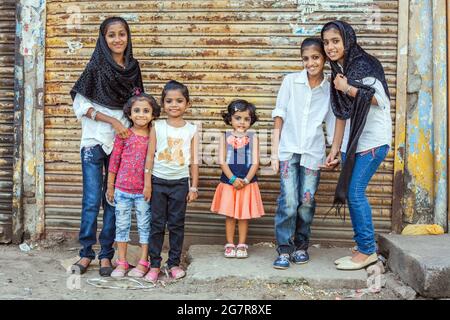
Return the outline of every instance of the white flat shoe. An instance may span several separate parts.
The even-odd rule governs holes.
[[[374,253],[368,257],[363,261],[359,263],[353,262],[350,258],[349,260],[345,260],[335,267],[339,270],[357,270],[362,269],[376,262],[377,262],[378,258],[377,254],[375,253]]]
[[[337,265],[347,260],[349,260],[353,257],[349,256],[344,256],[346,257],[342,257],[334,261],[334,264]]]
[[[352,256],[346,256],[341,258],[340,258],[334,261],[335,266],[336,265],[342,263],[344,261],[352,258]],[[355,244],[355,246],[349,249],[353,255],[354,254],[357,252],[358,252],[358,248]]]

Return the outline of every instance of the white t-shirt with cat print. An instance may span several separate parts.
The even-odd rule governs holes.
[[[154,123],[157,142],[153,170],[153,175],[159,178],[169,180],[174,180],[189,177],[189,168],[191,157],[191,142],[197,130],[197,126],[188,122],[182,127],[179,128],[168,125],[167,120],[159,120]]]

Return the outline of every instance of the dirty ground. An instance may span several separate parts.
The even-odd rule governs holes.
[[[378,293],[372,293],[364,291],[344,289],[340,290],[332,289],[314,289],[299,281],[287,281],[283,283],[273,283],[261,280],[241,280],[232,277],[215,281],[200,281],[187,278],[174,282],[164,280],[153,286],[145,282],[119,281],[98,277],[98,267],[93,265],[88,272],[79,278],[75,278],[66,272],[61,263],[75,258],[79,247],[77,241],[52,239],[26,245],[0,245],[0,299],[16,299],[23,300],[46,299],[62,299],[66,300],[81,299],[93,300],[100,299],[116,300],[139,299],[163,299],[180,300],[203,299],[207,300],[218,299],[225,300],[229,299],[238,300],[248,299],[263,300],[280,300],[285,299],[308,300],[360,300],[399,299],[393,292],[385,288]]]

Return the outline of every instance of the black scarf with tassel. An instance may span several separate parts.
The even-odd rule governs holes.
[[[357,43],[356,35],[354,30],[348,23],[341,21],[335,21],[325,24],[321,34],[323,39],[323,30],[332,25],[339,31],[344,43],[344,61],[342,69],[336,61],[330,61],[331,69],[331,104],[333,112],[338,119],[344,120],[351,119],[349,139],[346,152],[346,160],[340,174],[337,185],[334,198],[333,207],[337,209],[337,212],[340,216],[340,209],[345,205],[349,185],[355,161],[357,146],[366,122],[372,99],[375,93],[375,89],[368,85],[362,83],[363,78],[372,77],[381,82],[388,97],[390,97],[384,71],[382,66],[379,60],[364,51]],[[338,74],[342,74],[347,77],[349,85],[358,88],[358,93],[354,98],[347,95],[343,92],[335,89],[333,82]]]
[[[126,20],[119,17],[112,17],[104,20],[100,27],[99,34],[95,49],[90,60],[85,69],[75,84],[70,93],[73,101],[77,93],[79,93],[90,100],[110,109],[122,109],[127,100],[137,91],[144,92],[141,71],[137,60],[133,58],[130,29]],[[118,65],[113,59],[112,55],[105,38],[106,27],[111,23],[117,21],[122,22],[127,31],[128,41],[124,54],[125,62],[125,67]]]

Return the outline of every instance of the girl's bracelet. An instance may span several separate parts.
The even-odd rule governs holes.
[[[94,110],[91,114],[91,119],[95,121],[96,116],[98,112],[98,110]]]
[[[237,177],[234,175],[229,179],[229,183],[232,184],[236,181]]]
[[[353,87],[350,85],[349,85],[345,92],[346,95],[348,95],[350,91]]]

